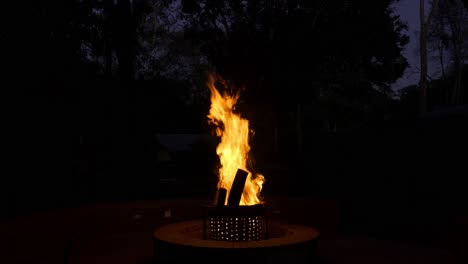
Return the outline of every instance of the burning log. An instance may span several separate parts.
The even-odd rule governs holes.
[[[221,188],[218,190],[217,201],[217,205],[218,207],[223,206],[224,206],[226,200],[227,190],[225,188]]]
[[[238,169],[235,176],[229,195],[228,200],[228,206],[239,206],[242,195],[245,185],[246,180],[248,175],[248,172],[241,169]]]

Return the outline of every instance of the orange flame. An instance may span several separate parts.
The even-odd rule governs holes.
[[[211,93],[211,105],[208,117],[211,122],[216,125],[216,135],[222,138],[216,150],[220,159],[221,167],[219,171],[218,189],[223,188],[227,190],[225,205],[227,204],[227,197],[229,197],[230,190],[236,174],[237,170],[241,169],[249,173],[245,185],[241,199],[240,205],[254,205],[260,203],[259,195],[261,191],[264,180],[263,175],[259,174],[254,175],[247,169],[246,165],[250,149],[249,142],[249,120],[240,117],[240,115],[233,112],[236,103],[239,98],[239,92],[232,96],[226,93],[220,94],[215,85],[215,80],[226,83],[220,78],[209,74],[207,84]]]

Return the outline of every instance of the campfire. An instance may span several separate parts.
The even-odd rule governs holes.
[[[216,125],[216,135],[222,139],[216,150],[221,162],[221,167],[219,170],[218,195],[226,195],[225,201],[221,201],[225,205],[237,206],[238,205],[253,205],[260,204],[259,195],[262,189],[262,185],[264,181],[264,176],[259,174],[253,175],[246,167],[250,149],[249,141],[250,137],[249,121],[241,117],[241,115],[235,112],[235,107],[239,97],[238,92],[233,95],[226,93],[221,94],[215,86],[216,81],[222,84],[226,83],[219,76],[210,75],[207,82],[207,85],[211,93],[211,105],[208,117],[210,122]],[[236,191],[241,191],[240,201],[238,201]],[[239,178],[238,182],[233,186],[237,174]],[[237,204],[229,204],[229,197],[232,197],[232,202]],[[223,199],[218,197],[218,202]],[[239,170],[243,171],[238,174]]]
[[[211,105],[208,116],[209,122],[215,125],[216,136],[221,139],[216,149],[221,165],[218,174],[217,195],[214,205],[204,207],[204,239],[235,241],[247,241],[265,239],[268,235],[264,203],[259,197],[265,178],[260,174],[254,174],[246,167],[249,156],[250,147],[249,143],[250,137],[249,121],[236,112],[235,108],[239,98],[239,92],[232,94],[226,92],[220,93],[215,84],[225,86],[226,82],[217,75],[209,75],[207,85],[211,93]]]
[[[223,85],[224,81],[216,75],[210,75],[207,84],[211,92],[211,106],[208,116],[209,122],[215,125],[216,135],[221,139],[216,149],[221,164],[218,173],[217,193],[211,204],[202,205],[203,213],[202,219],[197,219],[172,223],[158,228],[154,234],[154,256],[157,263],[178,263],[184,261],[200,260],[206,263],[219,263],[220,258],[226,263],[238,263],[243,262],[247,259],[252,262],[273,263],[310,263],[313,258],[319,233],[311,227],[291,224],[275,220],[268,221],[266,203],[259,198],[265,178],[260,174],[253,173],[247,165],[250,151],[249,140],[249,121],[236,112],[236,104],[239,98],[239,93],[230,94],[220,92],[215,85]]]

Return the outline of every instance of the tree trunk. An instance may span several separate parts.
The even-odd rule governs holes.
[[[274,136],[274,143],[273,141],[274,147],[274,152],[275,158],[277,157],[280,151],[279,142],[279,130],[278,119],[277,114],[276,114],[273,119],[274,124],[273,126],[274,132],[273,138]]]
[[[133,79],[134,75],[134,61],[135,53],[134,55],[136,31],[133,14],[133,9],[132,5],[133,1],[129,0],[117,0],[115,7],[115,15],[113,20],[114,26],[113,34],[115,51],[118,62],[118,74],[120,79],[127,81]]]
[[[296,114],[297,118],[296,122],[297,138],[297,152],[300,156],[302,154],[303,146],[303,141],[302,122],[302,105],[299,103],[298,102],[296,109]]]
[[[420,114],[423,114],[427,112],[427,26],[425,16],[425,8],[424,6],[425,0],[420,0],[420,65],[421,69],[420,78]]]
[[[111,79],[113,74],[112,73],[113,64],[112,66],[113,59],[112,56],[113,52],[112,43],[112,18],[113,20],[112,14],[114,6],[113,1],[109,0],[108,0],[104,2],[104,8],[106,12],[105,22],[104,27],[104,46],[105,68],[105,74],[106,78]]]
[[[444,83],[447,79],[446,72],[445,72],[444,53],[444,44],[440,42],[438,46],[438,51],[439,61],[442,73],[441,79],[442,79]],[[447,86],[445,89],[444,87],[444,104],[446,104],[448,105],[450,101],[450,91]]]
[[[455,106],[456,105],[462,102],[461,97],[462,83],[463,63],[459,62],[457,62],[455,67],[456,71],[456,75],[455,76],[453,92],[452,97],[452,102]]]
[[[439,56],[439,61],[441,68],[442,78],[445,79],[446,79],[445,67],[444,58],[444,49],[443,44],[439,44],[438,50]]]

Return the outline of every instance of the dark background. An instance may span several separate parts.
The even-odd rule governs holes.
[[[205,85],[206,72],[215,72],[227,80],[230,89],[242,89],[238,110],[248,119],[255,134],[252,138],[252,169],[266,175],[263,196],[318,197],[332,199],[339,204],[341,229],[346,232],[364,233],[374,236],[448,247],[462,228],[454,224],[468,213],[466,185],[468,98],[467,53],[455,48],[468,42],[462,31],[441,32],[439,25],[450,27],[457,15],[468,13],[466,1],[454,1],[460,8],[440,7],[427,39],[436,54],[440,42],[446,71],[439,79],[429,79],[428,111],[419,112],[419,85],[415,84],[398,91],[392,91],[391,84],[401,76],[408,65],[401,52],[408,40],[404,33],[405,23],[389,7],[394,1],[247,1],[179,1],[132,1],[84,1],[34,1],[28,5],[2,8],[2,62],[4,66],[2,87],[8,94],[5,98],[6,129],[12,133],[6,137],[8,172],[3,175],[2,221],[11,221],[37,212],[109,202],[119,202],[187,197],[211,197],[215,191],[216,142],[206,118],[209,107],[208,91]],[[187,149],[176,149],[171,142],[158,140],[157,135],[175,135],[190,143]],[[166,151],[172,156],[170,161],[162,161],[157,156]],[[460,25],[468,25],[467,20],[458,20]]]

